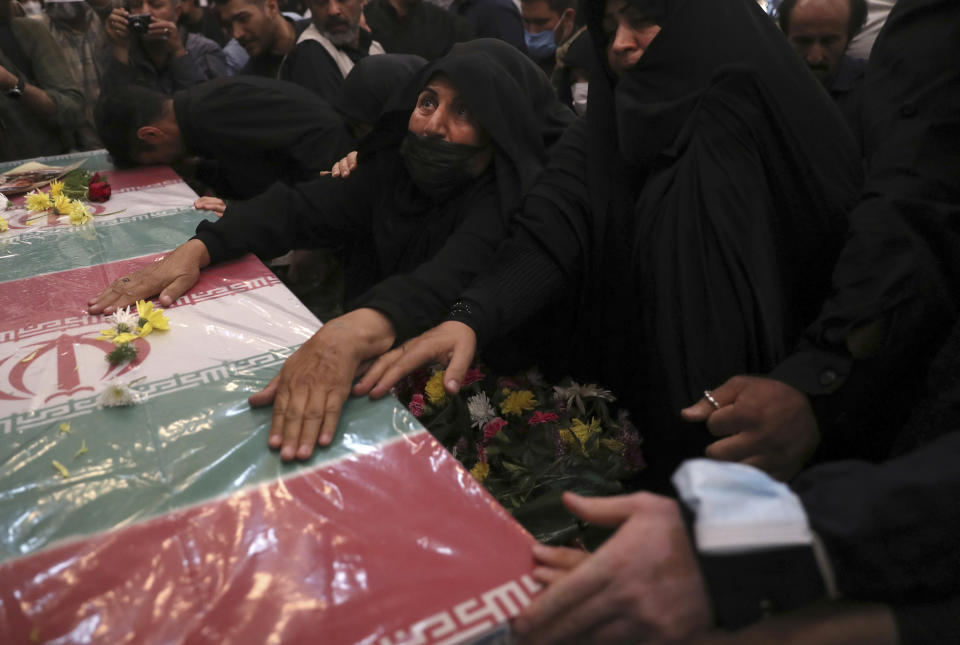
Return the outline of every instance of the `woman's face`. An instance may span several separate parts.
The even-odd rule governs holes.
[[[470,109],[464,102],[459,92],[445,75],[439,74],[431,79],[420,93],[415,107],[410,117],[408,127],[411,132],[417,135],[444,139],[446,142],[476,146],[481,144],[481,129]]]
[[[638,63],[652,41],[660,31],[661,27],[645,16],[639,8],[628,3],[624,0],[607,0],[602,25],[607,38],[607,56],[611,71],[618,76]]]

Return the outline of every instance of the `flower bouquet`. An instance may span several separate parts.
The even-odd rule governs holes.
[[[68,216],[71,225],[78,226],[85,224],[92,219],[91,209],[83,202],[103,202],[110,198],[112,191],[110,184],[102,175],[79,169],[75,169],[66,174],[62,181],[54,180],[49,183],[49,193],[36,189],[27,194],[25,202],[28,210],[40,216],[52,213],[59,216]]]
[[[561,504],[561,493],[568,490],[587,495],[614,495],[624,492],[623,482],[641,470],[645,464],[640,450],[641,438],[623,410],[615,413],[613,393],[594,385],[581,385],[568,380],[557,386],[548,385],[536,369],[511,378],[495,377],[480,366],[470,368],[459,393],[452,397],[443,389],[443,369],[421,370],[405,378],[394,392],[424,425],[516,519],[540,541],[564,544],[575,538],[584,538],[585,527]]]

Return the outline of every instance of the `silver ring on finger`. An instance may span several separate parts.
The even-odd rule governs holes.
[[[703,392],[704,396],[715,410],[719,410],[721,406],[714,396],[711,390],[708,389]]]

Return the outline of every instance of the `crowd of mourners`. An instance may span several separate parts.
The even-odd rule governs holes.
[[[345,291],[337,310],[250,404],[274,407],[268,443],[285,460],[305,460],[334,439],[341,408],[350,396],[382,397],[403,377],[423,365],[445,365],[444,387],[455,394],[476,357],[502,371],[537,364],[551,380],[567,376],[608,387],[642,430],[647,466],[631,485],[638,492],[611,498],[564,497],[572,514],[615,531],[596,551],[537,544],[535,577],[547,587],[512,623],[523,642],[960,643],[960,242],[960,3],[950,0],[452,0],[32,0],[0,0],[0,161],[106,147],[115,166],[170,164],[202,194],[195,207],[215,213],[167,257],[113,283],[89,300],[90,314],[107,314],[148,296],[168,307],[192,286],[205,266],[252,252],[306,290],[336,265]]]

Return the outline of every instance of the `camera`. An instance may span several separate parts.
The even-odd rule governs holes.
[[[128,27],[132,32],[142,34],[146,33],[152,20],[152,16],[148,13],[144,14],[130,15],[128,18]]]

